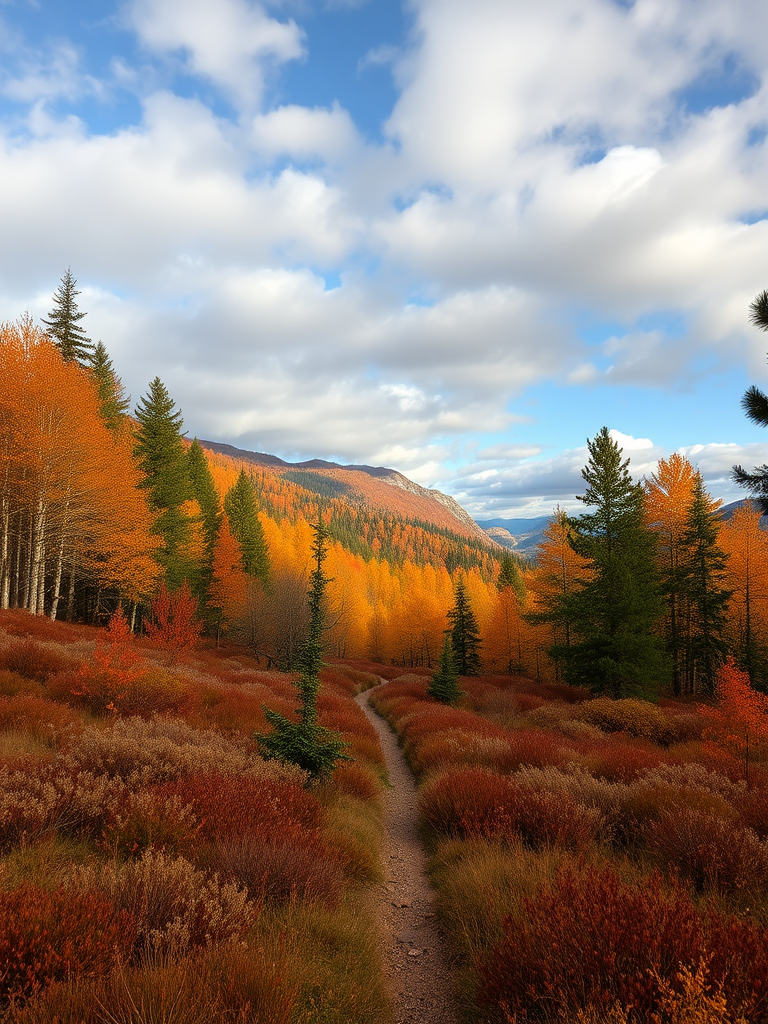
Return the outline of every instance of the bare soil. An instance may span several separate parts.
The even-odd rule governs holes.
[[[385,758],[391,787],[385,797],[385,881],[377,897],[385,962],[385,972],[395,1007],[395,1024],[458,1024],[458,1018],[451,996],[452,968],[444,940],[439,930],[434,908],[435,893],[426,872],[426,859],[418,830],[418,799],[414,780],[392,730],[370,707],[367,692],[355,698],[377,730]]]

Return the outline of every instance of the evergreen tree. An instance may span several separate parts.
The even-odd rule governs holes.
[[[214,551],[222,519],[222,511],[216,486],[205,453],[196,438],[186,452],[187,471],[192,495],[197,501],[200,508],[205,549],[203,563],[199,568],[195,585],[196,595],[202,604],[206,606],[213,577]]]
[[[257,511],[256,498],[253,485],[242,468],[237,480],[227,493],[224,500],[224,508],[229,519],[231,529],[241,548],[244,568],[248,575],[266,585],[269,578],[269,564],[267,546]]]
[[[463,577],[458,578],[455,589],[455,605],[448,614],[449,626],[446,632],[450,636],[456,670],[460,675],[469,676],[479,675],[481,665],[480,653],[481,641],[477,621],[470,605]]]
[[[441,662],[440,667],[433,675],[427,690],[428,695],[439,702],[449,705],[455,704],[463,694],[459,686],[453,650],[450,638],[446,633],[444,640],[441,655]]]
[[[42,322],[60,350],[65,361],[76,361],[84,367],[89,364],[94,347],[79,323],[87,314],[78,310],[76,297],[81,292],[75,288],[77,283],[68,267],[53,297],[54,308],[47,319],[43,318]]]
[[[112,362],[102,341],[99,340],[90,356],[89,364],[96,384],[102,417],[109,429],[115,432],[125,425],[130,403],[122,383],[114,370]]]
[[[565,659],[567,680],[619,698],[630,693],[652,693],[667,669],[655,627],[662,610],[655,560],[655,538],[643,523],[643,490],[628,474],[629,459],[622,460],[622,451],[604,426],[592,441],[588,440],[589,461],[581,475],[589,487],[578,499],[595,510],[570,521],[577,531],[574,541],[577,552],[588,559],[592,573],[566,601],[575,634],[568,649],[557,651]]]
[[[694,494],[682,540],[685,557],[680,569],[680,589],[687,599],[690,618],[690,626],[686,644],[686,674],[688,681],[687,692],[702,692],[714,697],[717,672],[727,657],[728,649],[724,638],[727,606],[732,593],[722,585],[725,577],[727,557],[717,544],[718,526],[710,501],[704,489],[701,475],[697,473],[694,485]]]
[[[504,553],[501,558],[497,585],[498,590],[501,591],[506,587],[510,587],[514,592],[518,600],[522,602],[525,594],[525,590],[522,578],[516,561],[512,555],[508,553]]]
[[[308,595],[309,619],[308,631],[300,653],[300,679],[297,685],[301,703],[297,711],[300,720],[295,723],[265,706],[264,710],[268,723],[273,726],[273,733],[254,735],[264,757],[296,765],[308,772],[311,781],[329,776],[339,760],[352,760],[342,751],[347,744],[338,733],[321,726],[317,723],[317,696],[320,684],[319,673],[322,666],[325,591],[329,581],[323,569],[323,564],[327,556],[328,530],[320,515],[313,528],[315,535],[312,547],[314,564]]]
[[[736,483],[750,490],[756,505],[763,514],[768,513],[768,465],[764,464],[755,468],[754,472],[747,472],[739,464],[733,467],[732,476]],[[745,392],[741,402],[743,409],[750,420],[760,426],[768,426],[768,396],[754,385]],[[763,290],[750,305],[750,323],[764,331],[768,331],[768,290]]]
[[[185,579],[194,579],[196,567],[191,564],[184,551],[191,538],[191,520],[183,506],[192,496],[181,430],[183,423],[182,416],[161,380],[157,377],[151,382],[147,396],[142,398],[135,411],[138,422],[134,452],[144,476],[141,486],[148,491],[148,504],[156,516],[152,531],[163,541],[157,557],[165,572],[167,587],[173,591],[177,590]]]

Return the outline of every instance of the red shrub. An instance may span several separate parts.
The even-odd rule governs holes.
[[[305,833],[295,832],[286,839],[271,837],[267,835],[249,835],[221,841],[209,852],[207,867],[216,872],[223,881],[233,881],[247,888],[250,899],[259,903],[263,901],[283,903],[298,899],[310,902],[320,902],[330,906],[338,906],[343,890],[343,876],[339,865],[332,860],[326,847],[318,837]]]
[[[317,830],[321,820],[321,806],[317,798],[299,787],[267,779],[244,778],[234,775],[203,774],[187,777],[155,787],[154,792],[166,798],[175,797],[184,805],[190,805],[200,823],[200,838],[214,841],[222,838],[255,835],[279,836],[297,830]]]
[[[680,963],[696,963],[703,952],[702,924],[689,897],[677,886],[665,892],[657,875],[641,886],[626,885],[613,870],[588,867],[577,873],[562,871],[551,886],[543,887],[536,896],[525,901],[521,920],[506,919],[503,939],[493,950],[481,973],[480,1003],[505,1009],[510,1016],[517,1014],[523,1019],[544,1020],[559,1013],[574,1015],[588,1005],[605,1011],[617,1002],[634,1007],[643,1021],[659,999],[658,977],[672,979]]]
[[[372,800],[377,798],[381,791],[381,785],[372,770],[356,761],[349,763],[341,762],[333,773],[332,784],[335,791],[363,800]]]
[[[602,824],[600,811],[579,805],[565,794],[556,794],[519,785],[514,781],[481,769],[465,769],[447,773],[424,787],[421,798],[421,810],[427,821],[438,831],[451,835],[518,840],[535,849],[550,844],[581,851],[596,840]]]
[[[61,888],[49,892],[27,882],[14,889],[0,894],[0,995],[4,998],[27,997],[50,982],[83,974],[106,974],[117,960],[131,950],[135,937],[135,924],[130,914],[117,910],[107,901],[90,893],[74,893]]]
[[[613,782],[632,782],[662,764],[669,763],[669,759],[659,748],[647,741],[625,739],[619,736],[609,738],[583,741],[577,744],[582,753],[581,761],[585,768],[597,777]]]
[[[0,611],[0,628],[10,636],[31,637],[63,643],[71,643],[84,639],[91,639],[98,631],[93,627],[69,624],[59,621],[52,621],[46,616],[34,615],[27,611],[19,609]]]
[[[0,697],[0,730],[15,729],[30,733],[45,742],[55,743],[66,731],[80,726],[80,718],[71,709],[44,698],[28,694],[20,694],[12,697]]]
[[[507,734],[509,746],[509,755],[504,770],[511,771],[523,766],[541,767],[552,766],[559,767],[574,760],[575,754],[573,742],[551,731],[536,729],[522,729]]]
[[[44,682],[52,675],[72,666],[72,661],[64,655],[43,646],[34,639],[10,641],[0,648],[0,668],[14,672],[26,678]]]
[[[191,852],[198,840],[200,825],[190,805],[184,803],[176,796],[170,796],[151,790],[141,790],[128,794],[108,815],[99,846],[113,855],[130,856],[141,854],[150,847],[178,854]]]
[[[768,849],[751,830],[691,808],[677,807],[666,812],[647,826],[645,838],[648,848],[662,858],[665,863],[675,868],[699,890],[712,889],[728,892],[741,890],[759,892],[768,884]]]
[[[762,786],[760,788],[745,790],[734,802],[744,824],[751,829],[762,839],[768,838],[768,787]]]

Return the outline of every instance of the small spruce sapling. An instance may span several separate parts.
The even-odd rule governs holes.
[[[296,710],[300,721],[292,722],[274,710],[264,707],[265,715],[273,730],[270,734],[253,734],[265,758],[296,765],[306,771],[312,781],[330,776],[339,760],[353,761],[342,749],[349,745],[339,734],[318,724],[316,702],[320,684],[319,673],[322,666],[323,605],[326,586],[329,581],[323,570],[323,563],[327,555],[328,529],[319,515],[317,524],[312,526],[315,536],[312,547],[314,565],[308,594],[309,616],[309,629],[300,656],[301,675],[297,685],[302,706]]]
[[[440,667],[433,675],[427,690],[428,695],[440,703],[454,705],[462,695],[458,682],[458,675],[456,670],[454,654],[450,637],[447,633],[444,638]]]

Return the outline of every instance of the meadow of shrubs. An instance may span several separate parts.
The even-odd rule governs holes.
[[[458,707],[437,704],[427,696],[428,674],[417,671],[376,690],[371,701],[398,733],[407,758],[419,780],[421,806],[442,919],[458,960],[457,991],[466,1019],[481,1022],[568,1024],[759,1024],[768,1020],[768,766],[765,750],[753,745],[749,764],[727,729],[719,735],[706,711],[689,702],[591,699],[587,691],[515,677],[464,678]]]
[[[324,669],[318,704],[321,724],[341,732],[355,761],[340,765],[331,781],[308,787],[302,771],[259,758],[253,731],[267,731],[263,704],[291,717],[299,703],[291,676],[257,670],[251,660],[232,651],[201,649],[174,658],[156,644],[130,638],[118,622],[111,631],[65,625],[21,612],[2,612],[0,620],[0,1019],[6,1024],[315,1024],[390,1020],[369,890],[380,879],[382,756],[376,735],[352,697],[378,681],[375,675],[343,666]]]

